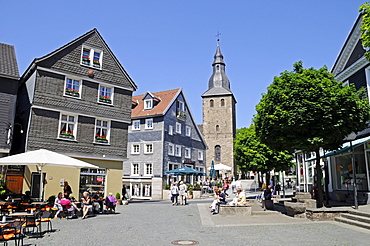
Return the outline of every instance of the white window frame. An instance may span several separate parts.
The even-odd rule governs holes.
[[[144,170],[145,168],[144,172],[144,175],[147,176],[153,176],[153,163],[146,163],[143,165],[145,165]]]
[[[168,133],[169,135],[173,135],[173,126],[171,125],[169,125],[169,129]]]
[[[114,87],[113,87],[102,85],[100,83],[98,93],[98,97],[97,101],[100,103],[102,103],[112,105],[113,103]],[[107,95],[106,89],[110,89],[111,90],[110,95],[111,93],[110,97],[107,97],[106,93]],[[103,95],[100,94],[102,88],[105,88]]]
[[[186,136],[191,137],[191,127],[190,126],[186,126],[186,132],[185,130]]]
[[[153,108],[153,99],[145,99],[144,102],[144,110],[149,110]]]
[[[131,154],[140,154],[140,144],[136,143],[133,143],[131,146]]]
[[[191,148],[185,148],[185,158],[191,158]]]
[[[150,119],[145,119],[145,129],[153,129],[153,121],[154,123],[153,118],[148,118]]]
[[[175,156],[180,157],[181,157],[181,146],[179,145],[175,145]]]
[[[176,123],[175,132],[179,134],[181,134],[181,123],[177,122]]]
[[[153,154],[154,150],[154,146],[153,143],[145,143],[144,146],[144,154]],[[148,149],[150,145],[151,147],[148,152]]]
[[[179,110],[184,112],[185,110],[185,103],[183,101],[179,100],[178,99],[178,103],[179,109],[178,107]]]
[[[101,70],[102,68],[103,55],[103,51],[98,49],[92,48],[88,46],[83,45],[82,47],[81,54],[81,59],[80,63],[81,65],[90,67]],[[94,63],[94,54],[95,52],[100,54],[98,64],[99,62],[99,66]],[[89,50],[89,61],[84,60],[84,49]]]
[[[77,138],[77,129],[78,115],[71,114],[65,113],[60,113],[59,125],[58,130],[58,138],[61,139],[66,140],[70,140],[75,141]],[[70,125],[73,124],[73,128],[72,131],[65,131],[64,130],[65,134],[61,134],[63,129],[62,130],[62,125],[63,121],[65,123],[67,128],[69,128]],[[70,117],[74,117],[73,120],[74,121],[70,121]],[[66,119],[63,119],[63,116],[67,116]],[[71,132],[73,133],[70,133]]]
[[[200,150],[198,150],[198,160],[203,160],[204,158],[204,152]]]
[[[95,121],[95,130],[94,139],[94,143],[107,144],[111,143],[110,142],[110,133],[111,123],[110,121],[97,118]],[[102,132],[105,128],[107,132],[107,134],[106,135],[100,135],[100,137],[104,137],[105,136],[105,140],[107,141],[100,141],[97,137],[97,128],[100,128]],[[102,125],[98,126],[98,121],[100,121]],[[106,122],[106,126],[105,127],[103,122]]]
[[[135,131],[139,131],[140,129],[140,120],[133,120],[132,123],[132,130]],[[136,127],[137,126],[139,127]]]
[[[174,151],[175,147],[174,144],[170,143],[168,145],[168,155],[173,156],[174,156],[175,150]]]
[[[139,176],[140,171],[140,167],[139,163],[132,163],[131,166],[131,175],[134,176]]]
[[[82,85],[82,80],[80,79],[75,78],[68,76],[65,77],[64,91],[63,95],[69,97],[80,99],[81,99]],[[73,87],[74,82],[78,82],[78,93],[73,92],[76,90]],[[71,80],[72,82],[72,88],[68,89],[67,88],[67,80]],[[77,94],[78,94],[78,96],[74,96]]]

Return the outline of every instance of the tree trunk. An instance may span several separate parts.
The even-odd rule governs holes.
[[[322,180],[322,172],[320,162],[320,153],[319,149],[317,149],[315,150],[316,156],[316,187],[317,191],[316,196],[317,204],[317,208],[321,208],[323,205],[323,187],[321,182]]]

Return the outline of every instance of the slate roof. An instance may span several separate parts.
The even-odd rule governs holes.
[[[16,58],[14,46],[2,43],[0,43],[0,76],[3,75],[19,78],[19,73],[18,66]]]
[[[131,116],[132,118],[141,117],[157,116],[164,115],[167,110],[172,103],[180,92],[182,90],[180,88],[176,89],[165,91],[153,93],[150,93],[155,96],[154,103],[154,107],[150,110],[144,110],[144,102],[143,98],[146,93],[141,95],[134,96],[133,95],[132,100],[134,107],[132,110]]]

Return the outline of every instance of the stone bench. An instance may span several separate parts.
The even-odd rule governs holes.
[[[333,221],[336,217],[340,217],[341,215],[341,213],[349,213],[348,208],[343,208],[340,207],[336,208],[307,208],[306,211],[306,218],[307,218],[314,221]]]
[[[225,215],[244,215],[251,216],[251,204],[247,204],[245,205],[220,205],[219,210],[219,214],[224,216]]]

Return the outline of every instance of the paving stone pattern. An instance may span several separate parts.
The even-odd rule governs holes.
[[[177,240],[193,240],[199,242],[199,245],[270,245],[304,245],[368,245],[370,238],[370,231],[336,222],[313,222],[306,219],[295,219],[282,214],[269,212],[263,213],[263,211],[251,216],[227,216],[211,215],[208,207],[211,202],[211,198],[190,200],[190,204],[186,206],[172,206],[170,201],[135,201],[126,206],[117,206],[116,210],[119,214],[100,215],[86,219],[60,220],[53,220],[53,226],[57,231],[45,234],[43,238],[37,239],[25,239],[24,245],[138,245],[174,245],[170,243]]]

